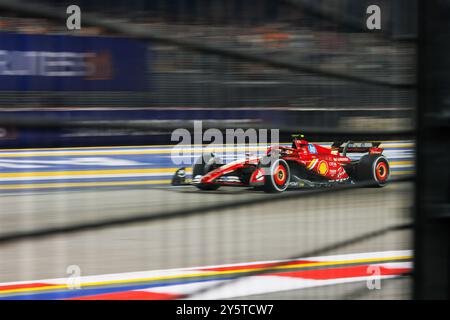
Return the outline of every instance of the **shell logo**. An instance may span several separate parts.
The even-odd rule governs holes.
[[[328,169],[328,165],[325,161],[321,161],[319,164],[318,168],[318,172],[322,175],[323,175],[327,174],[329,167]]]

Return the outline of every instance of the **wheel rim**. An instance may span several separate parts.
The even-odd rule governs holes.
[[[277,166],[275,171],[273,175],[275,183],[280,187],[284,185],[287,179],[287,172],[284,166],[280,164],[280,165]]]
[[[388,174],[388,170],[389,170],[385,162],[379,162],[376,167],[375,170],[376,176],[378,181],[385,181],[387,178]]]

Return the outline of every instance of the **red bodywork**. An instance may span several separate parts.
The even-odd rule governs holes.
[[[352,162],[350,158],[341,154],[339,148],[333,147],[326,147],[303,140],[295,139],[292,144],[292,147],[280,146],[267,148],[266,156],[273,152],[279,152],[281,160],[282,158],[292,166],[294,163],[317,175],[321,176],[329,181],[342,181],[347,180],[349,176],[344,167]],[[264,184],[264,169],[258,167],[260,160],[258,157],[246,157],[246,158],[222,165],[206,174],[196,183],[207,184],[234,185],[255,185]],[[245,168],[254,168],[247,183],[233,179],[228,180],[224,177],[231,174],[236,171]],[[363,151],[373,154],[382,154],[383,148],[373,147]],[[350,149],[346,152],[358,152],[361,150],[352,150]]]

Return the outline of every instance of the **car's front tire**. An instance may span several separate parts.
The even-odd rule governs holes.
[[[288,188],[290,181],[290,169],[288,164],[285,160],[281,159],[277,159],[273,161],[267,161],[270,163],[260,166],[264,169],[265,173],[264,191],[268,193],[275,193],[284,192]]]

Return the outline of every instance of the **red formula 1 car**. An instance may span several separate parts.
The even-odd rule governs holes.
[[[247,156],[242,159],[226,164],[213,154],[205,154],[197,160],[193,168],[191,184],[202,190],[215,190],[222,186],[239,186],[260,188],[267,192],[282,192],[290,188],[321,187],[329,187],[337,184],[352,183],[363,181],[372,181],[373,185],[381,187],[385,185],[390,175],[389,162],[382,153],[383,149],[379,147],[380,143],[374,142],[334,142],[331,147],[325,147],[314,143],[310,143],[302,138],[294,137],[291,147],[281,146],[269,147],[264,157],[257,157]],[[185,176],[185,171],[183,167],[176,172],[172,181],[173,185],[181,184]],[[365,153],[359,160],[352,160],[346,155],[350,153]]]

